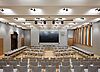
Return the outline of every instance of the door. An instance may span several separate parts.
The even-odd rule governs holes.
[[[0,56],[3,55],[3,38],[0,38]]]
[[[11,34],[11,50],[17,49],[18,47],[18,36],[17,32],[14,32],[14,34]]]
[[[21,38],[21,46],[24,46],[24,38]]]
[[[72,46],[73,44],[73,38],[68,38],[68,46]]]

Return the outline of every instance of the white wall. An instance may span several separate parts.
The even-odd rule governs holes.
[[[53,44],[61,46],[66,46],[67,44],[67,30],[56,30],[59,31],[59,43],[58,44],[56,43],[43,43],[39,44],[39,34],[40,30],[35,29],[31,29],[31,46],[38,46],[42,44],[52,45],[51,44],[55,45]]]
[[[24,37],[24,30],[20,29],[22,28],[17,28],[3,23],[0,23],[0,38],[3,38],[4,41],[2,42],[4,42],[3,45],[4,43],[3,48],[4,46],[3,51],[6,52],[11,50],[11,33],[12,35],[15,30],[18,34],[18,47],[22,46],[21,45],[21,38]]]

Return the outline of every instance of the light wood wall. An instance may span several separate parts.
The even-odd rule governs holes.
[[[89,46],[93,45],[91,43],[91,31],[92,25],[90,24],[83,26],[79,28],[74,29],[74,33],[73,36],[74,34],[73,38],[74,42],[73,40],[74,44],[80,44]],[[87,39],[88,36],[88,41]]]

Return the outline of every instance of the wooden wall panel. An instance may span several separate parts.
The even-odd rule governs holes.
[[[0,38],[0,56],[3,55],[3,38]]]

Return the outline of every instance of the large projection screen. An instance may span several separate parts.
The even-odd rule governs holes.
[[[39,43],[59,43],[59,32],[57,31],[40,31],[39,34]]]

